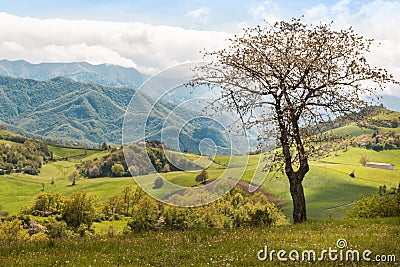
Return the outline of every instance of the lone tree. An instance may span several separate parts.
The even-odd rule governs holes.
[[[208,174],[206,170],[204,169],[203,169],[200,174],[197,175],[195,179],[196,182],[202,183],[206,182],[206,181],[208,178]]]
[[[71,186],[75,186],[76,185],[76,181],[80,179],[81,179],[81,177],[80,173],[76,170],[74,171],[68,175],[68,179],[71,183]]]
[[[163,178],[159,177],[154,181],[154,184],[153,189],[157,189],[161,188],[164,184],[164,182]]]
[[[399,84],[386,70],[371,67],[363,55],[368,52],[373,40],[360,36],[351,29],[336,31],[331,28],[331,24],[309,25],[302,23],[300,19],[293,19],[289,22],[282,21],[274,24],[245,30],[243,36],[236,36],[230,40],[230,46],[225,49],[205,53],[204,57],[210,62],[195,68],[196,75],[188,84],[192,86],[205,85],[211,89],[220,88],[222,93],[211,104],[214,108],[232,111],[238,115],[244,127],[261,127],[267,137],[271,121],[275,124],[274,128],[280,148],[276,150],[275,159],[278,164],[274,168],[284,171],[289,180],[294,209],[293,214],[294,223],[300,223],[307,220],[305,199],[302,182],[309,169],[309,158],[320,153],[323,146],[318,146],[317,142],[329,136],[322,134],[323,130],[321,126],[340,116],[343,119],[357,120],[364,115],[375,94],[375,89],[382,89],[385,83]]]

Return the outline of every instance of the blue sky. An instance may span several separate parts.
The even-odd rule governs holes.
[[[322,1],[318,0],[302,1],[269,1],[251,0],[247,1],[233,0],[221,0],[217,1],[205,0],[197,0],[191,1],[179,0],[163,1],[157,0],[139,1],[117,0],[119,1],[97,0],[78,1],[76,0],[65,1],[59,0],[38,0],[34,1],[24,0],[17,0],[15,1],[0,1],[0,8],[1,11],[20,16],[25,16],[43,18],[86,19],[114,21],[137,21],[157,25],[167,25],[200,30],[217,30],[236,31],[238,22],[242,21],[258,23],[263,19],[254,16],[254,10],[258,7],[264,7],[265,12],[275,13],[284,18],[298,17],[304,15],[304,11],[311,8],[320,5],[331,6],[339,1]],[[352,10],[356,10],[360,5],[371,1],[351,1],[349,6]]]
[[[337,29],[352,27],[360,34],[375,39],[380,46],[374,46],[368,58],[373,65],[386,68],[400,80],[400,34],[398,28],[400,24],[400,0],[312,0],[308,1],[252,0],[247,1],[231,0],[198,0],[188,1],[180,0],[162,1],[158,0],[138,1],[119,0],[115,1],[102,0],[70,1],[52,0],[14,0],[8,1],[2,0],[0,4],[0,57],[12,60],[24,59],[33,63],[86,61],[93,64],[107,63],[133,67],[144,73],[151,74],[171,66],[190,61],[202,60],[199,51],[220,49],[227,46],[227,40],[235,33],[241,34],[243,28],[252,27],[263,24],[265,20],[272,24],[277,21],[303,16],[303,22],[310,24],[327,23],[334,21],[333,27]],[[399,87],[389,88],[386,93],[400,95]]]

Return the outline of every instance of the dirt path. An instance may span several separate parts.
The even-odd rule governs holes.
[[[333,210],[339,208],[346,207],[354,204],[354,202],[352,202],[347,204],[346,204],[333,207],[329,208],[324,209],[326,210]]]

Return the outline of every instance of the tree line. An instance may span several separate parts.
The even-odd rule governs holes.
[[[129,145],[126,147],[115,148],[111,149],[110,153],[100,158],[84,161],[77,165],[77,169],[82,176],[90,178],[105,177],[128,177],[132,175],[145,175],[154,172],[163,172],[178,171],[180,169],[170,162],[167,157],[164,150],[156,143],[153,145],[148,145],[145,147],[134,144]],[[197,166],[189,161],[186,161],[177,165],[186,167],[184,169],[196,169]],[[129,162],[124,159],[126,154]]]
[[[40,173],[40,169],[43,163],[45,163],[53,159],[53,154],[48,148],[46,142],[41,142],[31,141],[26,139],[22,144],[0,144],[0,174],[8,174],[12,172],[22,172],[27,174],[36,175]]]

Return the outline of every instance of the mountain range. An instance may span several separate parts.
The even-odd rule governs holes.
[[[0,75],[18,78],[34,79],[40,81],[45,81],[53,78],[60,77],[70,78],[79,82],[93,82],[101,85],[110,86],[118,86],[139,87],[148,76],[142,74],[134,68],[127,68],[115,65],[106,64],[94,65],[84,62],[62,63],[47,63],[33,64],[23,60],[12,61],[4,59],[0,61]]]
[[[20,133],[58,140],[71,140],[90,144],[104,142],[120,144],[122,137],[122,126],[125,112],[132,97],[138,88],[148,76],[142,74],[135,69],[106,64],[94,65],[85,62],[67,63],[48,63],[32,64],[22,60],[12,61],[0,59],[0,123]],[[168,101],[156,101],[144,93],[136,94],[135,104],[130,111],[139,114],[144,110],[149,110],[149,106],[156,102],[146,122],[147,138],[159,139],[163,127],[162,122],[167,116],[174,115],[169,120],[185,126],[182,130],[171,126],[168,131],[180,134],[181,149],[197,153],[199,143],[203,138],[213,136],[217,146],[227,147],[227,139],[221,128],[210,120],[200,119],[190,120],[202,114],[194,108],[185,108],[177,114],[170,112],[191,94],[185,91],[175,91],[180,95],[172,95]],[[392,110],[400,111],[400,97],[384,95],[383,104]],[[136,121],[130,121],[129,125],[132,132],[137,132],[140,127]]]
[[[40,138],[52,139],[59,142],[74,141],[84,144],[96,144],[104,142],[117,144],[121,144],[124,116],[129,103],[136,89],[125,87],[113,87],[105,86],[94,83],[86,83],[78,82],[68,78],[60,77],[54,78],[47,81],[41,81],[0,76],[0,123],[17,132],[27,135],[34,135]],[[179,114],[172,112],[177,106],[169,102],[161,101],[156,102],[149,96],[138,92],[135,96],[135,104],[131,106],[130,110],[139,116],[143,115],[145,119],[130,121],[128,129],[131,134],[131,142],[145,141],[143,139],[139,139],[142,133],[138,130],[146,123],[146,139],[151,140],[155,139],[160,140],[160,136],[163,129],[163,123],[167,117],[177,125],[185,125],[181,132],[177,127],[170,127],[166,130],[175,134],[179,134],[181,149],[197,153],[200,141],[207,137],[212,138],[218,146],[226,146],[227,142],[222,129],[211,120],[203,119],[191,120],[191,118],[199,117],[200,113],[184,107]],[[148,110],[152,108],[151,114],[141,114],[144,110]]]

